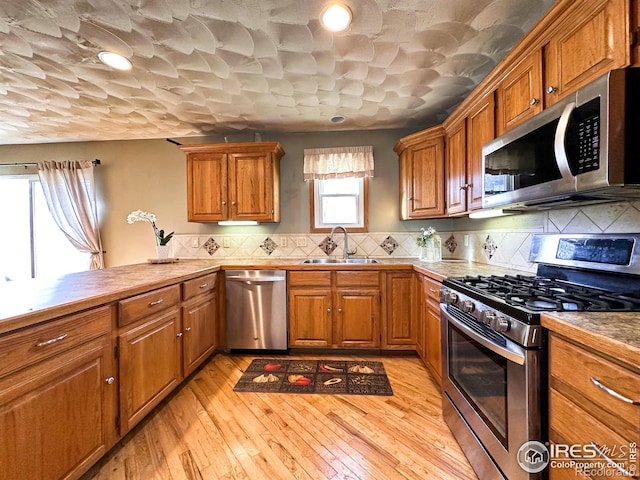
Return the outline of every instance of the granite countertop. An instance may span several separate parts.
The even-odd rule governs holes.
[[[554,313],[543,314],[541,320],[542,326],[553,332],[564,336],[578,343],[593,349],[625,363],[640,371],[640,314],[631,312],[552,312]]]

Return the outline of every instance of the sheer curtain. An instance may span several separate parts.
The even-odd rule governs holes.
[[[304,150],[304,180],[318,179],[322,180],[336,178],[373,177],[374,171],[373,146],[355,146],[353,147],[319,148]]]
[[[39,176],[48,207],[55,221],[69,240],[79,251],[91,254],[91,270],[99,269],[104,267],[102,247],[98,225],[97,209],[94,186],[93,165],[91,161],[76,161],[54,162],[47,161],[37,164]]]

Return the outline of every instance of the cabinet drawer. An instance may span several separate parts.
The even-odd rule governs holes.
[[[187,300],[198,295],[209,293],[215,289],[217,278],[217,273],[214,273],[183,282],[183,299]]]
[[[161,311],[178,304],[180,301],[180,285],[174,285],[156,290],[123,300],[118,303],[119,313],[118,322],[120,326],[128,325],[146,316],[156,312]]]
[[[14,371],[33,364],[64,351],[82,344],[92,339],[109,332],[111,328],[111,307],[105,306],[29,328],[0,337],[0,377]]]
[[[338,287],[347,286],[370,286],[379,287],[379,271],[336,271],[336,284]]]
[[[304,272],[292,271],[288,273],[288,286],[331,286],[331,271],[308,271]]]
[[[429,301],[439,303],[440,294],[440,290],[442,286],[441,283],[423,275],[422,282],[425,297]]]
[[[616,398],[595,384],[594,380],[606,387],[632,400],[640,401],[640,374],[635,373],[607,359],[564,340],[554,335],[550,335],[550,366],[551,386],[560,389],[566,389],[565,385],[597,406],[592,413],[600,418],[605,412],[622,420],[632,426],[640,425],[640,406],[631,404]]]

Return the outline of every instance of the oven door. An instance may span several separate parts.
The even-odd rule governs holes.
[[[454,306],[441,304],[443,367],[443,410],[445,419],[481,480],[505,478],[511,480],[543,478],[540,474],[529,474],[518,465],[518,451],[525,442],[532,440],[542,441],[541,408],[541,383],[540,350],[526,350],[505,337],[478,323]]]

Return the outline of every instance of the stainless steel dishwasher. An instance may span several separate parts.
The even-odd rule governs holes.
[[[286,272],[282,270],[227,270],[226,275],[226,308],[227,330],[227,348],[234,350],[288,350],[287,334],[288,330],[286,308]]]

